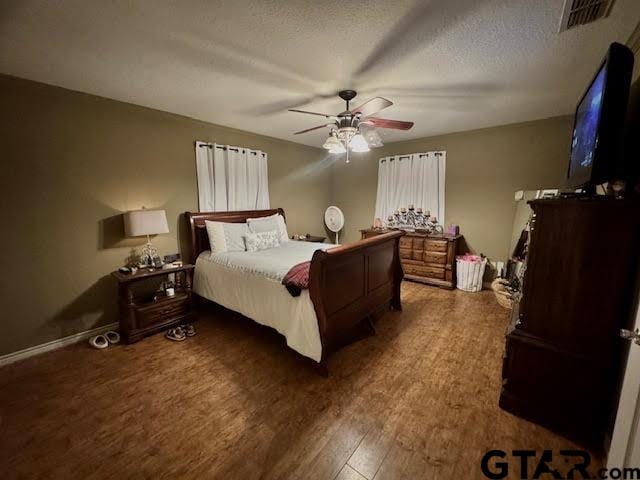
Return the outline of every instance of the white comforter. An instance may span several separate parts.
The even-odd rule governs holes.
[[[289,241],[276,248],[255,252],[230,252],[213,254],[209,251],[202,252],[197,259],[194,277],[194,292],[199,295],[240,313],[264,325],[270,326],[285,336],[288,346],[303,355],[317,361],[321,359],[322,351],[316,315],[308,291],[304,289],[299,297],[292,297],[281,282],[290,268],[299,263],[311,260],[314,250],[330,248],[336,245],[307,242]]]

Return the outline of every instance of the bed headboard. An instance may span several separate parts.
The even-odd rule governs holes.
[[[237,211],[215,212],[186,212],[185,215],[189,224],[191,239],[190,243],[189,262],[194,263],[199,254],[204,251],[210,249],[209,241],[205,225],[205,221],[215,221],[233,223],[243,223],[249,218],[265,217],[279,213],[284,216],[284,212],[282,208],[276,209]]]

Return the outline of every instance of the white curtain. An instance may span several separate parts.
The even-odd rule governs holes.
[[[436,216],[439,223],[444,226],[444,203],[446,152],[438,151],[386,157],[379,160],[378,183],[375,212],[375,218],[379,218],[386,223],[387,217],[395,211],[402,207],[408,207],[411,203],[416,208],[420,207],[425,211],[429,211],[432,216]]]
[[[196,142],[196,163],[199,203],[199,211],[224,211],[269,209],[269,202],[267,160],[267,154],[261,151],[226,145],[211,144],[204,142]]]

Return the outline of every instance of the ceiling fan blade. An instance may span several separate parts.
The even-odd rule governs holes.
[[[294,135],[306,133],[312,131],[330,126],[333,124],[324,124],[319,126],[318,126],[307,129],[300,131],[294,133]]]
[[[363,122],[373,125],[376,127],[389,129],[406,130],[411,129],[414,124],[413,122],[400,121],[396,120],[386,119],[373,117],[369,117],[365,119],[364,118]]]
[[[288,109],[288,111],[293,112],[308,114],[325,117],[326,118],[334,118],[334,116],[321,113],[307,111],[295,109]]]
[[[394,104],[391,101],[381,97],[376,97],[361,105],[352,111],[352,113],[361,113],[362,117],[366,117],[374,114]]]

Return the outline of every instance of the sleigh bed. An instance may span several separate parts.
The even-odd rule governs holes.
[[[270,326],[285,336],[288,345],[302,355],[311,359],[326,373],[326,361],[329,354],[352,340],[375,313],[391,308],[401,310],[400,285],[403,276],[398,247],[401,232],[393,232],[341,246],[292,241],[283,243],[281,248],[259,253],[237,252],[227,255],[211,254],[205,221],[241,223],[250,218],[264,217],[279,213],[285,217],[282,209],[250,211],[185,213],[190,227],[191,262],[196,264],[193,290],[196,295],[240,313],[261,324]],[[272,271],[288,267],[287,261],[294,263],[302,258],[311,261],[309,269],[309,288],[296,298],[292,297]]]

